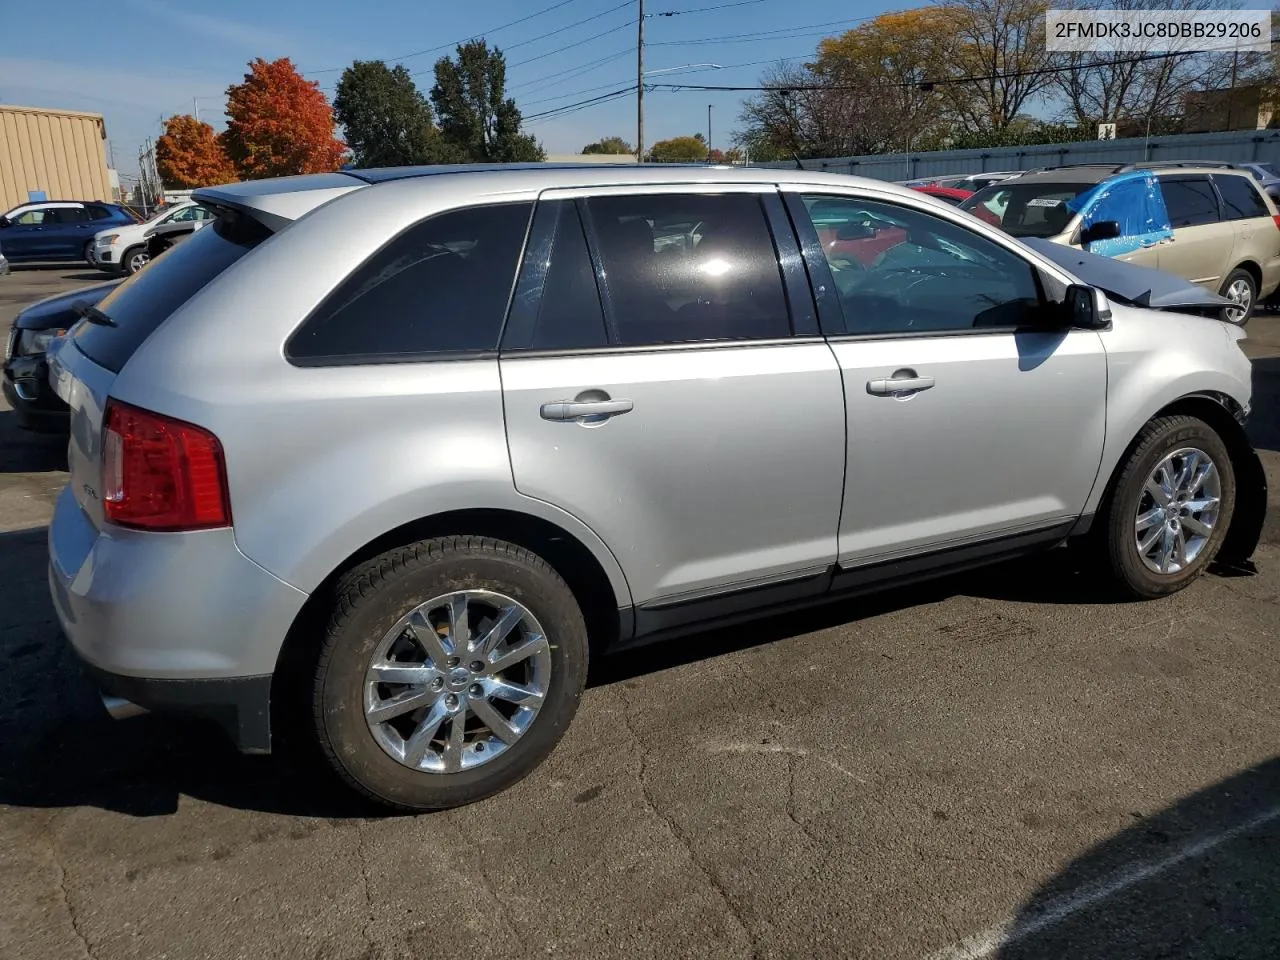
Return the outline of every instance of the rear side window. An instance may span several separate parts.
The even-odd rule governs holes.
[[[1271,216],[1258,190],[1250,179],[1242,176],[1224,175],[1214,175],[1213,179],[1222,197],[1224,219],[1228,220],[1245,219]]]
[[[1159,181],[1171,225],[1174,229],[1217,222],[1219,218],[1217,197],[1207,177],[1172,178],[1161,177]]]
[[[398,235],[349,275],[292,336],[286,350],[291,360],[310,365],[356,362],[381,362],[433,355],[496,350],[531,211],[532,203],[510,203],[457,209],[429,218]]]
[[[196,234],[187,242],[175,247],[151,265],[129,278],[98,304],[98,309],[116,323],[115,327],[85,322],[79,324],[74,335],[80,350],[102,367],[118,372],[137,349],[168,317],[217,276],[248,253],[270,234],[267,229],[249,218],[228,214]]]
[[[93,221],[110,219],[115,216],[113,211],[101,205],[90,205],[87,207],[88,219]]]
[[[82,223],[91,219],[84,208],[77,207],[73,208],[56,208],[50,211],[50,216],[46,217],[46,222],[52,221],[61,224],[69,224]]]
[[[714,195],[656,194],[591,198],[587,203],[596,233],[618,342],[622,345],[644,345],[698,341],[767,339],[790,337],[791,325],[779,261],[759,195]]]

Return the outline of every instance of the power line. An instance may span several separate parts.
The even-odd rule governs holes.
[[[634,44],[622,50],[587,63],[570,67],[526,81],[508,86],[508,91],[535,85],[544,86],[568,81],[589,72],[597,67],[621,58],[629,56],[635,52]]]
[[[661,83],[645,85],[650,88],[675,92],[688,91],[713,92],[784,92],[847,90],[871,91],[868,84],[837,85],[829,84],[757,85],[750,86],[678,84]],[[901,81],[876,86],[883,87],[917,87],[922,88],[997,80],[1004,80],[1055,74],[1073,70],[1092,69],[1092,67],[1071,64],[1061,66],[990,74]],[[1109,66],[1167,59],[1175,57],[1194,55],[1193,51],[1170,51],[1109,60],[1096,66]]]
[[[478,31],[460,39],[434,47],[394,57],[382,58],[386,62],[396,62],[452,48],[482,35],[490,35],[536,18],[573,3],[578,0],[562,0],[548,7],[518,19],[484,31]],[[327,73],[345,70],[345,66],[305,71],[301,71],[305,74]]]
[[[826,36],[826,31],[817,34],[792,32],[858,23],[876,19],[874,16],[795,26],[769,31],[763,31],[694,40],[659,41],[649,46],[677,46],[753,42],[804,38],[810,36]]]
[[[513,68],[537,61],[599,38],[625,29],[629,29],[634,25],[629,21],[589,37],[578,40],[542,54],[509,65],[509,68]]]
[[[741,6],[759,4],[768,0],[735,0],[735,2],[724,3],[712,6],[703,7],[689,10],[660,12],[649,16],[656,17],[673,17],[681,15],[700,13]]]
[[[623,2],[602,12],[532,38],[502,48],[504,53],[522,46],[537,42],[548,37],[560,35],[567,31],[610,14],[616,11],[635,4],[638,0],[625,0]]]
[[[618,84],[627,82],[627,78],[619,78],[617,80],[595,86],[540,99],[531,101],[522,101],[522,107],[526,107],[568,98],[608,88],[617,87]]]
[[[633,84],[598,96],[574,103],[565,105],[522,118],[524,122],[529,122],[548,119],[568,114],[629,95],[635,91],[635,85]]]

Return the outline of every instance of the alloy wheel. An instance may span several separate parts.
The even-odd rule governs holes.
[[[364,681],[364,711],[369,730],[382,749],[398,763],[426,773],[457,773],[488,763],[504,753],[529,730],[546,698],[551,674],[550,644],[537,620],[525,606],[508,596],[485,590],[461,590],[428,601],[415,608],[382,638],[369,664]]]
[[[1228,287],[1224,294],[1227,299],[1233,302],[1234,306],[1224,308],[1225,315],[1229,322],[1239,324],[1247,317],[1252,303],[1253,293],[1250,283],[1243,279],[1236,279]]]
[[[130,255],[127,265],[128,273],[134,274],[140,271],[149,261],[150,257],[146,252],[138,252]]]
[[[1221,508],[1221,478],[1219,470],[1209,455],[1198,448],[1187,447],[1178,449],[1166,455],[1149,474],[1138,502],[1135,523],[1135,545],[1144,565],[1156,574],[1167,575],[1179,573],[1195,563],[1212,536]]]

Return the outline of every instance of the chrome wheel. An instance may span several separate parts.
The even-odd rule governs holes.
[[[135,274],[141,270],[149,261],[149,254],[144,251],[140,251],[130,255],[126,265],[127,269],[130,274]]]
[[[1224,308],[1225,316],[1229,322],[1238,324],[1244,321],[1249,314],[1253,298],[1253,292],[1251,284],[1243,278],[1238,278],[1230,283],[1223,295],[1237,305]]]
[[[1135,541],[1139,556],[1148,569],[1162,575],[1179,573],[1194,563],[1211,538],[1221,507],[1221,474],[1208,454],[1198,448],[1181,448],[1166,455],[1147,478],[1137,509],[1135,528]]]
[[[435,773],[453,773],[477,767],[501,755],[528,731],[546,698],[551,670],[550,644],[537,620],[527,608],[510,597],[484,590],[465,590],[438,597],[417,607],[382,638],[367,669],[364,685],[364,711],[369,730],[384,751],[399,762],[416,770]]]

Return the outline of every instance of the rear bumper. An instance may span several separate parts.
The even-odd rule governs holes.
[[[222,722],[244,749],[263,750],[269,746],[269,724],[266,717],[271,678],[284,638],[308,596],[273,576],[239,552],[230,529],[174,534],[141,533],[108,526],[98,531],[68,488],[60,494],[49,530],[49,587],[60,626],[80,658],[101,678],[102,691],[156,711],[173,710],[212,717]]]
[[[141,712],[176,714],[211,720],[219,724],[241,751],[248,753],[270,753],[271,747],[270,700],[272,676],[186,680],[141,678],[109,673],[85,662],[85,669],[102,694],[111,714],[119,719]],[[107,698],[116,698],[114,702],[107,704]]]

